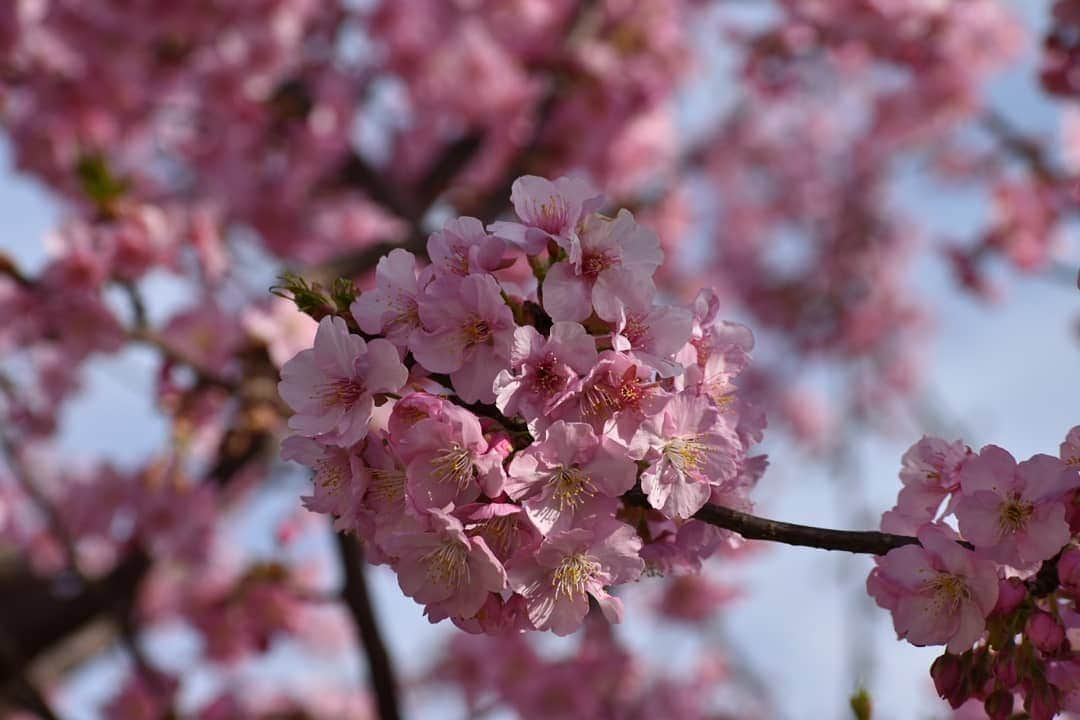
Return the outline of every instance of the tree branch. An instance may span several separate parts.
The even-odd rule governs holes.
[[[733,509],[711,504],[707,504],[692,517],[715,526],[735,532],[747,539],[762,540],[792,545],[862,554],[883,555],[893,549],[912,544],[919,544],[918,538],[873,531],[847,531],[801,525],[763,518]],[[635,489],[622,496],[628,504],[640,507],[651,507],[643,493]]]
[[[342,596],[351,613],[366,655],[378,709],[381,720],[399,720],[400,716],[395,675],[392,662],[382,637],[370,598],[364,574],[362,552],[355,538],[338,532],[336,537],[344,576]]]

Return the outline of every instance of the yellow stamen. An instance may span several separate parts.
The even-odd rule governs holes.
[[[426,565],[428,579],[448,587],[458,587],[469,582],[470,574],[468,563],[468,552],[465,546],[457,542],[444,542],[438,547],[421,557]]]
[[[460,489],[464,490],[475,475],[475,470],[471,453],[456,443],[441,451],[432,461],[435,478],[440,482],[454,482]]]
[[[704,464],[708,448],[706,444],[701,441],[697,435],[684,438],[676,438],[667,442],[662,451],[663,458],[669,462],[681,473],[694,472],[700,470]]]
[[[579,595],[584,596],[586,592],[586,586],[600,570],[600,565],[596,560],[582,553],[578,553],[565,558],[555,570],[552,579],[555,590],[556,600],[563,594],[569,600]]]
[[[596,490],[590,478],[579,469],[560,467],[551,476],[549,484],[552,489],[552,498],[557,502],[560,512],[567,509],[575,510],[583,504],[587,498],[595,494]]]

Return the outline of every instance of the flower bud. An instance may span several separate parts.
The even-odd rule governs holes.
[[[999,581],[999,591],[997,603],[994,609],[993,613],[997,615],[1007,615],[1012,613],[1025,599],[1027,595],[1027,590],[1023,582],[1018,578],[1004,578]]]
[[[1025,627],[1025,634],[1040,651],[1050,654],[1054,653],[1060,649],[1065,639],[1065,629],[1059,620],[1048,613],[1041,611],[1036,611],[1028,620]]]
[[[953,708],[959,707],[967,698],[967,694],[964,689],[964,664],[958,656],[946,652],[935,660],[930,669],[930,673],[939,696],[948,701]]]
[[[1004,689],[998,689],[989,695],[984,703],[984,710],[991,720],[1007,720],[1012,714],[1014,706],[1014,699],[1012,693]]]
[[[1059,703],[1052,689],[1044,683],[1034,684],[1026,694],[1025,708],[1032,720],[1052,720],[1057,714],[1060,708]]]
[[[1080,592],[1080,549],[1076,548],[1068,548],[1061,556],[1057,564],[1057,573],[1061,586],[1073,592]]]
[[[993,672],[995,679],[1005,688],[1013,688],[1019,683],[1019,675],[1017,669],[1015,655],[1011,652],[1003,652],[994,659]]]

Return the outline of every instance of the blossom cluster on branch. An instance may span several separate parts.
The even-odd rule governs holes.
[[[748,328],[719,319],[716,296],[706,289],[686,308],[662,302],[651,278],[664,259],[657,236],[623,210],[613,217],[599,213],[604,199],[581,179],[522,176],[513,183],[512,200],[518,219],[485,226],[469,217],[450,220],[427,241],[431,264],[419,268],[412,254],[396,249],[378,263],[375,286],[351,302],[349,317],[323,316],[312,346],[283,366],[280,393],[293,410],[282,454],[316,471],[308,508],[335,516],[337,526],[363,538],[370,559],[393,567],[403,592],[423,604],[432,622],[448,617],[468,631],[493,633],[534,628],[566,635],[580,627],[592,600],[613,623],[622,619],[622,603],[611,591],[649,571],[659,573],[696,567],[725,540],[724,532],[691,518],[707,502],[746,509],[749,492],[765,467],[764,457],[747,455],[764,430],[764,416],[737,395],[734,380],[747,366],[753,341]],[[639,483],[651,508],[628,507],[619,499]]]
[[[866,587],[879,605],[891,612],[898,637],[917,645],[946,645],[946,653],[937,659],[930,670],[939,694],[956,708],[972,700],[981,701],[990,720],[1006,720],[1021,708],[1034,720],[1049,719],[1061,711],[1080,710],[1080,575],[1080,425],[1069,431],[1057,457],[1041,454],[1020,462],[999,446],[988,445],[976,453],[960,443],[925,436],[905,454],[900,475],[903,484],[896,507],[883,515],[881,528],[891,532],[916,532],[920,544],[896,548],[877,560]],[[944,522],[954,517],[956,528]]]

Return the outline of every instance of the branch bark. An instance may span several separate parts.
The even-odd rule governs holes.
[[[862,554],[883,555],[893,549],[912,544],[919,544],[918,538],[875,531],[855,531],[828,529],[773,520],[717,505],[707,504],[692,517],[715,526],[735,532],[747,539],[770,541],[791,545]],[[639,507],[651,507],[644,494],[637,490],[633,490],[622,497],[631,505]]]
[[[380,720],[399,720],[400,716],[396,679],[391,658],[383,640],[368,590],[364,573],[362,552],[355,538],[339,533],[337,541],[344,577],[342,596],[352,616],[366,655]]]

